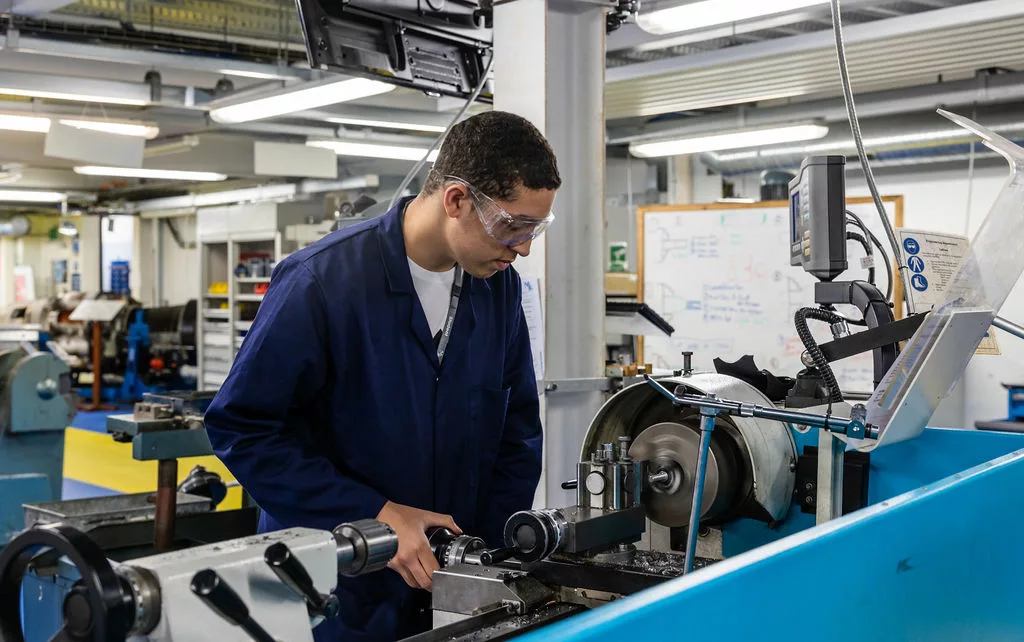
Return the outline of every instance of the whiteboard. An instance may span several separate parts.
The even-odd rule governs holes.
[[[803,367],[799,358],[804,349],[794,326],[794,315],[801,307],[814,307],[814,284],[818,279],[790,264],[789,203],[772,201],[760,203],[646,207],[639,210],[639,276],[642,300],[661,315],[676,329],[672,337],[644,336],[640,363],[649,363],[656,369],[680,369],[683,351],[692,351],[694,368],[714,370],[713,358],[734,361],[749,353],[759,367],[779,376],[795,376]],[[869,393],[873,390],[873,366],[870,352],[833,363],[833,369],[843,391]],[[890,252],[883,225],[870,199],[848,199],[848,209],[858,215]],[[865,251],[854,241],[848,243],[849,269],[836,280],[867,280],[867,272],[860,264]],[[885,197],[883,201],[894,227],[902,226],[902,197]],[[828,324],[811,320],[808,324],[819,343],[832,339]],[[886,275],[876,247],[876,285],[885,294]],[[862,318],[852,305],[838,307],[847,317]],[[900,297],[897,284],[894,297]]]

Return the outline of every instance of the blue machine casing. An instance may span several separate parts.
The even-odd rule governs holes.
[[[29,353],[22,349],[0,352],[0,547],[24,528],[23,504],[52,501],[60,498],[63,475],[64,431],[74,414],[73,397],[70,393],[69,368],[51,353],[39,352]]]
[[[779,531],[771,531],[762,523],[743,521],[731,524],[722,535],[728,559],[672,581],[524,636],[524,642],[559,640],[586,641],[628,638],[861,642],[867,640],[996,642],[1024,639],[1024,581],[1024,557],[1019,540],[1024,528],[1024,435],[966,430],[928,429],[918,438],[872,452],[869,507],[819,526],[795,507]]]

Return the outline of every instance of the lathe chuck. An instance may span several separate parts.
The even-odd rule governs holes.
[[[650,473],[668,472],[668,481],[651,485],[640,498],[650,519],[665,526],[676,527],[687,526],[691,509],[699,440],[699,428],[693,419],[697,418],[684,418],[679,422],[664,422],[655,424],[643,430],[632,443],[629,453],[632,458],[647,461]],[[701,514],[702,519],[715,518],[735,503],[737,484],[742,476],[735,450],[722,420],[716,420],[716,428],[709,451]]]

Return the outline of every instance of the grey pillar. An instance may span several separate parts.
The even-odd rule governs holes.
[[[563,183],[555,202],[556,222],[547,232],[543,243],[535,244],[530,260],[522,262],[522,272],[541,277],[545,311],[546,380],[603,376],[605,352],[604,317],[604,191],[605,137],[604,112],[605,8],[593,4],[555,0],[516,0],[495,7],[495,109],[517,112],[530,119],[545,133],[557,156]],[[548,394],[544,404],[545,442],[545,473],[537,504],[560,506],[574,502],[574,494],[560,489],[560,482],[574,477],[581,444],[590,422],[603,401],[600,392]]]

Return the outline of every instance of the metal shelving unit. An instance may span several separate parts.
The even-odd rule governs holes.
[[[269,284],[272,267],[285,256],[296,249],[295,243],[283,240],[283,227],[309,216],[308,205],[300,203],[267,203],[203,209],[197,212],[198,251],[201,264],[200,279],[201,320],[197,335],[199,379],[201,390],[215,389],[222,385],[253,321]],[[246,263],[253,258],[261,259],[254,264]],[[255,268],[258,273],[246,272]]]

